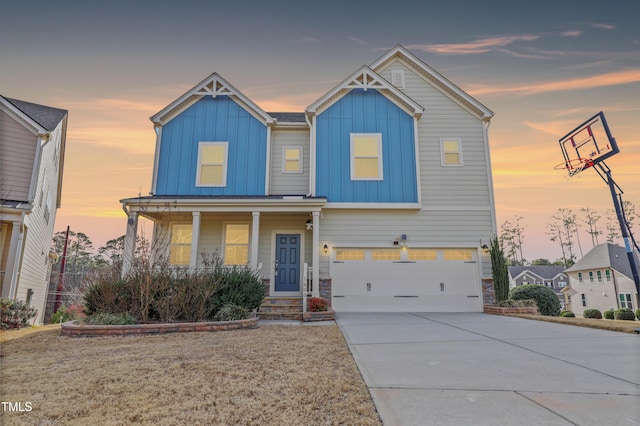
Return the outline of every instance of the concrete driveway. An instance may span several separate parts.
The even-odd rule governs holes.
[[[343,333],[385,425],[640,425],[640,339],[637,335],[478,313],[336,313],[336,321]]]

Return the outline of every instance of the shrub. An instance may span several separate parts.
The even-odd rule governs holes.
[[[535,300],[531,299],[515,300],[511,299],[507,299],[505,300],[496,302],[496,306],[501,307],[537,307]]]
[[[28,321],[35,317],[38,311],[34,308],[29,306],[24,302],[19,300],[0,299],[0,329],[19,328],[28,325]]]
[[[512,289],[509,294],[510,298],[515,300],[532,299],[536,301],[540,314],[547,316],[560,316],[560,303],[558,298],[552,290],[543,285],[529,284],[518,286]]]
[[[615,309],[614,316],[615,320],[627,320],[634,321],[635,319],[635,315],[633,311],[629,308],[620,308],[616,310]]]
[[[640,308],[636,310],[635,313],[637,319],[640,320]]]
[[[496,300],[498,302],[506,300],[508,298],[509,290],[509,280],[507,263],[502,245],[500,244],[497,236],[494,236],[490,243],[490,252],[493,283]]]
[[[89,316],[84,319],[85,324],[94,325],[132,325],[138,323],[137,319],[129,313],[96,313],[95,315]]]
[[[602,319],[602,314],[599,310],[595,309],[585,309],[583,312],[583,317],[585,318],[598,319]]]
[[[575,314],[571,311],[562,311],[560,315],[562,317],[569,317],[574,318],[575,316]]]
[[[83,307],[79,305],[72,305],[68,307],[62,305],[53,315],[51,319],[51,323],[54,324],[70,321],[86,317],[83,311]]]
[[[239,266],[227,267],[221,266],[214,269],[214,276],[219,282],[219,288],[215,298],[215,302],[216,310],[221,309],[224,305],[231,304],[242,306],[251,311],[259,307],[264,299],[265,295],[265,288],[257,272],[253,271],[249,267]]]
[[[226,304],[215,314],[214,319],[217,321],[227,321],[240,320],[245,319],[249,317],[249,311],[246,307],[237,305],[230,304]]]
[[[608,310],[603,313],[604,319],[608,319],[613,320],[614,318],[614,312],[611,308],[610,310]]]
[[[328,311],[328,303],[325,299],[317,297],[312,297],[308,299],[307,308],[308,312],[323,312]]]

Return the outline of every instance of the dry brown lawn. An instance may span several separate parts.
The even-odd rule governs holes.
[[[32,412],[2,412],[1,424],[84,425],[164,424],[169,425],[381,425],[367,388],[336,325],[315,326],[269,325],[257,329],[214,333],[191,333],[136,337],[69,338],[61,336],[57,326],[38,328],[36,332],[14,331],[1,333],[1,401],[32,402]]]
[[[634,333],[636,328],[640,328],[640,321],[612,320],[600,319],[582,318],[556,317],[537,315],[512,315],[515,316],[530,319],[551,322],[567,324],[585,327],[601,329],[612,331],[617,331],[621,332]]]

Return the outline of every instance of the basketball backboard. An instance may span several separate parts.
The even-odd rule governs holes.
[[[590,118],[563,137],[558,140],[563,154],[564,161],[557,166],[556,169],[567,169],[569,176],[573,176],[581,171],[594,165],[619,152],[619,149],[615,140],[611,135],[610,131],[605,118],[603,112],[602,111]]]

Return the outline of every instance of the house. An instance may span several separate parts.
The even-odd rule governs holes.
[[[566,271],[569,277],[569,281],[571,300],[571,309],[576,314],[580,316],[585,309],[597,309],[601,311],[626,307],[633,310],[638,309],[638,293],[636,289],[628,256],[625,248],[609,243],[603,243],[595,247]],[[635,252],[636,264],[640,264],[640,257]]]
[[[538,265],[536,266],[512,266],[508,267],[510,288],[513,288],[519,285],[530,284],[535,284],[544,285],[554,291],[562,303],[564,303],[564,295],[562,291],[568,284],[568,277],[564,270],[564,266],[556,265]]]
[[[301,112],[266,112],[215,71],[150,118],[157,133],[151,195],[120,200],[128,217],[125,250],[125,271],[130,266],[139,216],[153,220],[155,243],[162,242],[171,264],[201,266],[203,255],[219,252],[227,265],[247,265],[260,270],[270,297],[301,297],[302,293],[327,298],[335,311],[483,311],[483,278],[491,276],[490,259],[481,247],[497,232],[487,131],[493,112],[399,45],[369,65],[359,68]]]
[[[49,250],[52,238],[56,212],[60,205],[67,124],[67,111],[10,98],[0,96],[0,168],[1,172],[0,191],[0,281],[2,285],[2,298],[17,299],[26,302],[39,310],[33,324],[40,324],[44,314],[51,261],[58,258]]]

